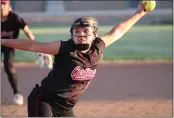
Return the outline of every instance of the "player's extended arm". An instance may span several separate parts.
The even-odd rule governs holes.
[[[137,21],[143,17],[146,13],[144,10],[144,6],[146,3],[145,1],[143,4],[140,2],[139,6],[136,12],[136,13],[126,20],[117,25],[114,26],[110,32],[109,32],[105,35],[101,37],[100,38],[104,41],[106,46],[105,47],[109,46],[111,44],[122,37]]]
[[[29,25],[25,25],[24,30],[23,28],[25,35],[26,33],[26,35],[30,40],[34,40],[35,38],[33,34],[28,26]]]
[[[29,51],[33,52],[37,52],[49,54],[54,55],[58,53],[60,48],[61,43],[60,41],[46,42],[38,42],[29,40],[21,39],[16,40],[12,39],[1,39],[1,45],[8,47],[9,47],[21,50]]]

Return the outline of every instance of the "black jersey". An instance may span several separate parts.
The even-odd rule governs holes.
[[[14,39],[18,38],[20,31],[20,29],[23,29],[27,23],[20,17],[15,13],[16,12],[11,11],[8,16],[6,20],[4,21],[1,20],[1,39]]]
[[[97,38],[93,41],[89,51],[87,53],[83,53],[75,49],[74,43],[71,39],[67,41],[61,41],[61,46],[58,54],[55,55],[54,64],[53,63],[53,68],[45,79],[43,79],[41,83],[42,87],[48,89],[46,90],[56,91],[57,95],[66,99],[76,99],[78,95],[84,91],[88,86],[91,80],[94,79],[96,72],[96,68],[99,62],[100,58],[101,55],[105,46],[104,42],[101,39]]]

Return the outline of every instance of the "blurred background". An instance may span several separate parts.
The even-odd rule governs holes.
[[[79,116],[166,116],[172,116],[172,101],[173,67],[172,63],[173,47],[172,27],[173,23],[173,14],[172,10],[173,2],[168,0],[162,1],[157,1],[156,9],[146,15],[133,26],[122,38],[111,45],[104,50],[104,55],[103,60],[116,61],[123,61],[123,63],[118,63],[101,64],[99,67],[96,78],[94,79],[86,93],[75,108],[75,113]],[[29,26],[34,34],[37,42],[46,42],[56,40],[67,40],[71,37],[69,32],[71,24],[76,17],[87,16],[92,16],[97,18],[99,23],[99,36],[104,34],[111,30],[114,25],[118,24],[135,13],[139,2],[135,0],[99,1],[66,1],[36,0],[38,1],[30,0],[31,1],[23,0],[15,0],[11,3],[14,11],[15,11],[28,22]],[[1,90],[1,100],[2,108],[1,110],[2,116],[6,116],[11,117],[20,116],[24,117],[27,116],[27,97],[37,82],[38,84],[47,75],[50,70],[41,68],[35,64],[30,64],[23,63],[17,66],[17,70],[19,79],[19,84],[21,91],[25,99],[25,104],[22,106],[18,106],[12,105],[12,91],[5,73],[2,69],[1,77],[2,79]],[[15,58],[16,62],[37,62],[38,58],[37,53],[25,51],[17,50]],[[137,60],[158,61],[162,61],[162,63],[124,63],[128,60],[133,60],[137,62]],[[27,39],[22,30],[19,38]]]
[[[12,1],[12,8],[28,22],[32,30],[35,35],[37,41],[66,40],[70,38],[69,28],[73,20],[78,17],[85,16],[92,16],[97,18],[99,22],[99,36],[107,32],[115,25],[126,19],[130,16],[136,11],[139,1],[140,0],[112,1],[52,1],[48,0],[40,1],[30,1],[24,0],[22,1]],[[172,60],[172,27],[173,19],[172,8],[173,2],[166,0],[164,1],[157,1],[156,9],[152,12],[149,13],[136,23],[132,29],[122,37],[122,40],[117,41],[109,47],[104,51],[104,60]],[[36,61],[36,54],[31,52],[17,51],[16,57],[16,61]],[[26,38],[22,31],[20,37],[21,38]]]

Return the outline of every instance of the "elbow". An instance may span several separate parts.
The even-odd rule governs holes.
[[[28,48],[29,51],[34,52],[34,47],[32,46]]]
[[[111,34],[110,33],[110,38],[111,36],[113,40],[117,40],[121,38],[122,37],[124,33],[119,30],[121,29],[117,29],[116,31],[115,29],[115,32]]]

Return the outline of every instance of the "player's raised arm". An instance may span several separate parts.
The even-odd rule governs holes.
[[[8,47],[14,48],[16,49],[29,51],[33,52],[37,52],[49,54],[54,55],[58,53],[59,51],[59,50],[61,43],[60,41],[46,42],[38,42],[30,40],[18,39],[19,40],[9,39],[1,39],[1,45]]]
[[[146,3],[145,1],[142,5],[141,1],[140,3],[137,10],[134,15],[131,16],[131,17],[117,25],[114,26],[108,33],[101,37],[101,38],[105,43],[106,46],[105,47],[109,46],[111,44],[122,37],[137,21],[143,17],[146,13],[144,10],[144,6]]]

